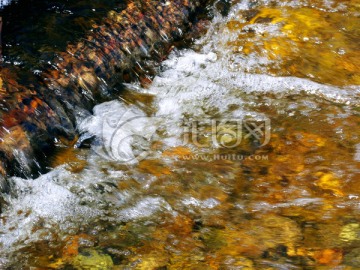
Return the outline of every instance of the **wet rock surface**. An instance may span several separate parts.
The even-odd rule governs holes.
[[[117,97],[122,83],[133,81],[141,77],[144,82],[151,82],[151,69],[147,67],[147,62],[154,62],[151,66],[155,66],[167,56],[176,40],[179,40],[195,20],[195,14],[200,13],[203,8],[200,4],[207,5],[207,1],[194,3],[186,1],[159,2],[155,1],[137,1],[128,3],[124,8],[121,4],[116,5],[119,10],[113,9],[100,21],[91,25],[91,30],[87,31],[84,37],[77,41],[66,45],[65,51],[57,51],[55,59],[48,61],[42,71],[37,70],[35,75],[24,72],[21,68],[12,66],[8,63],[3,63],[1,69],[1,94],[3,102],[1,113],[3,130],[1,135],[2,141],[0,146],[1,154],[1,171],[4,176],[16,174],[20,176],[31,177],[44,170],[44,160],[53,149],[57,141],[72,147],[76,134],[76,124],[85,116],[89,115],[93,106],[102,101]],[[25,75],[26,79],[20,80],[21,76]],[[35,51],[38,44],[32,47]],[[12,143],[6,138],[11,137]]]
[[[146,89],[139,84],[127,85],[119,100],[102,104],[79,126],[84,134],[94,136],[89,148],[61,152],[54,161],[55,170],[37,179],[14,178],[16,195],[5,197],[9,205],[3,213],[0,238],[2,265],[10,267],[65,269],[88,266],[94,269],[100,265],[114,269],[357,269],[359,258],[359,174],[359,86],[355,78],[358,71],[335,67],[314,56],[319,47],[296,39],[302,33],[317,38],[326,45],[324,53],[346,64],[346,54],[357,55],[358,45],[348,41],[357,39],[356,29],[358,6],[356,1],[299,1],[285,1],[281,3],[258,1],[237,3],[231,10],[228,17],[215,17],[206,36],[197,42],[194,50],[174,51],[161,67],[161,72]],[[144,146],[147,155],[130,164],[124,164],[123,159]],[[114,137],[131,131],[138,132],[125,143]],[[333,43],[348,49],[344,55],[332,50]],[[249,51],[235,50],[240,42],[249,45]],[[216,119],[216,131],[214,136],[212,119]],[[271,123],[271,133],[266,128],[268,118]],[[345,24],[348,30],[334,29]],[[345,10],[347,19],[339,23]],[[330,75],[336,71],[338,80]],[[301,25],[302,31],[293,26]],[[301,59],[309,59],[306,65]],[[250,31],[250,24],[256,31]]]

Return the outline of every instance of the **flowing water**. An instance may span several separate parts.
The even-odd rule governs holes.
[[[6,196],[9,205],[1,216],[0,241],[0,269],[338,269],[360,269],[360,100],[360,5],[358,1],[237,1],[226,18],[216,14],[205,37],[199,40],[189,49],[174,50],[161,67],[148,89],[136,84],[127,84],[119,99],[96,106],[92,115],[79,123],[80,138],[73,149],[63,149],[52,159],[54,169],[36,179],[12,178],[13,194]]]
[[[65,51],[68,43],[83,38],[86,31],[90,30],[93,25],[100,23],[101,19],[106,16],[110,9],[120,10],[125,7],[125,1],[121,0],[109,0],[105,1],[99,0],[88,1],[84,0],[75,1],[61,0],[37,0],[11,1],[0,1],[0,14],[3,22],[1,34],[3,43],[2,48],[5,63],[15,65],[29,69],[36,73],[43,68],[52,63],[48,61],[54,59],[57,53]]]

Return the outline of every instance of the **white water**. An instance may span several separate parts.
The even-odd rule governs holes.
[[[92,149],[87,158],[88,165],[85,170],[77,174],[69,172],[64,165],[37,179],[26,180],[18,178],[13,179],[14,193],[6,197],[9,204],[3,215],[4,220],[0,230],[0,254],[4,265],[9,258],[13,259],[21,248],[45,239],[52,241],[55,234],[63,238],[97,220],[104,220],[116,223],[152,217],[159,210],[176,216],[176,210],[161,196],[148,196],[144,192],[154,180],[150,177],[139,174],[130,175],[124,171],[114,168],[114,163],[132,160],[128,165],[136,167],[137,161],[135,156],[146,155],[158,156],[162,153],[145,151],[153,141],[160,140],[168,146],[183,145],[182,131],[183,118],[188,118],[203,121],[216,117],[222,119],[241,119],[248,116],[259,119],[266,119],[266,115],[253,111],[249,103],[249,97],[271,93],[279,99],[298,94],[313,96],[317,99],[325,99],[343,105],[359,105],[360,88],[355,86],[344,89],[313,82],[309,80],[292,77],[274,77],[263,74],[251,74],[245,72],[243,66],[263,60],[250,58],[239,62],[236,66],[228,51],[222,49],[223,37],[234,38],[224,33],[217,33],[219,24],[224,24],[226,19],[218,17],[214,19],[212,31],[198,43],[206,45],[198,52],[187,50],[174,52],[163,64],[163,71],[155,79],[149,89],[143,89],[136,85],[127,85],[131,90],[155,96],[155,112],[150,116],[138,107],[118,100],[98,105],[94,109],[94,114],[78,125],[81,131],[97,137]],[[212,209],[220,203],[212,197],[202,201],[186,196],[177,203],[186,208]],[[120,179],[128,179],[134,175],[141,188],[132,192],[120,192],[116,187]],[[317,105],[308,100],[308,107],[311,111]],[[234,9],[238,9],[248,7],[243,4]],[[359,147],[357,147],[355,160],[359,155]],[[229,109],[235,104],[237,109]]]
[[[0,8],[2,8],[7,5],[8,5],[13,1],[11,0],[1,0],[0,3]]]

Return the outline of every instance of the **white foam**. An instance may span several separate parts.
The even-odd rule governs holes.
[[[47,235],[51,228],[57,228],[62,232],[75,230],[82,224],[86,224],[88,220],[100,214],[99,210],[84,206],[80,204],[81,198],[76,194],[70,191],[63,183],[58,183],[59,179],[65,179],[72,176],[66,170],[59,168],[49,173],[34,180],[26,180],[19,178],[13,178],[14,186],[13,194],[17,195],[7,198],[9,203],[12,207],[3,213],[7,220],[0,229],[0,242],[3,247],[3,251],[9,251],[15,243],[29,243],[44,238],[40,235]]]
[[[172,215],[176,215],[178,214],[174,211],[173,211],[171,207],[163,198],[159,197],[145,197],[137,202],[134,206],[127,208],[123,210],[119,211],[118,216],[119,216],[121,220],[127,221],[132,220],[136,220],[149,217],[153,215],[156,212],[168,212],[172,214]]]
[[[354,158],[355,161],[359,161],[360,163],[360,144],[357,144],[356,149],[355,155]]]
[[[179,111],[183,112],[188,111],[201,114],[204,112],[204,107],[208,109],[212,107],[224,112],[230,104],[242,104],[241,96],[245,94],[278,93],[284,96],[304,92],[311,95],[315,95],[334,102],[355,105],[360,105],[360,86],[350,86],[342,88],[329,85],[320,84],[307,79],[292,77],[276,77],[264,74],[253,74],[241,71],[235,71],[229,70],[226,57],[217,61],[212,61],[215,59],[214,52],[206,53],[196,53],[192,51],[183,51],[180,57],[175,53],[171,55],[169,60],[165,61],[165,66],[167,70],[154,80],[154,82],[149,91],[156,94],[158,97],[159,108],[158,115],[165,114],[179,115]]]
[[[274,93],[279,97],[296,94],[310,95],[341,104],[359,105],[360,87],[356,86],[342,88],[316,83],[310,80],[293,77],[274,77],[269,75],[248,73],[241,65],[250,65],[260,60],[252,56],[246,61],[239,61],[240,68],[230,65],[230,52],[222,49],[222,41],[216,34],[216,24],[225,24],[224,18],[216,17],[209,33],[199,44],[204,44],[203,49],[198,52],[187,50],[172,53],[169,58],[163,63],[164,71],[156,77],[148,90],[135,85],[127,86],[139,92],[154,94],[156,111],[151,117],[135,106],[125,104],[119,101],[106,102],[95,107],[93,115],[85,119],[79,126],[80,131],[97,137],[92,149],[100,155],[89,154],[87,168],[80,173],[74,174],[61,167],[34,180],[14,179],[15,195],[6,198],[10,206],[3,214],[6,219],[0,229],[0,243],[2,247],[0,253],[0,267],[8,254],[16,253],[23,246],[29,246],[40,239],[51,238],[51,231],[62,236],[76,231],[87,223],[99,219],[111,219],[117,222],[149,218],[162,211],[176,215],[170,204],[162,196],[152,195],[145,196],[141,192],[148,189],[153,180],[141,181],[141,175],[134,173],[130,176],[125,172],[114,169],[113,165],[134,157],[134,151],[140,152],[145,146],[159,139],[166,145],[174,147],[183,143],[181,138],[183,119],[188,118],[203,121],[213,118],[231,118],[241,119],[247,116],[263,118],[267,115],[249,110],[247,104],[249,97]],[[189,208],[213,209],[221,203],[212,197],[204,200],[195,199],[186,194],[175,202]],[[303,206],[323,203],[315,198],[305,198],[278,205],[275,207]],[[117,187],[119,181],[126,180],[133,176],[141,187],[130,191],[120,191]],[[247,9],[251,1],[243,1],[234,9]],[[316,101],[307,101],[309,110],[316,110]],[[260,210],[269,209],[274,206],[265,203],[256,207]],[[360,162],[360,146],[358,145],[354,159]],[[297,104],[292,104],[292,109],[297,110]],[[227,19],[236,15],[234,10]]]
[[[136,164],[139,158],[143,158],[148,152],[141,150],[146,148],[146,143],[154,136],[159,124],[159,119],[152,117],[148,117],[145,113],[135,106],[129,106],[118,101],[112,101],[97,105],[94,109],[94,115],[87,118],[80,124],[79,128],[82,133],[88,133],[96,136],[98,140],[96,144],[93,145],[93,149],[104,158],[128,164]],[[137,149],[134,150],[135,145]]]
[[[192,198],[186,198],[182,200],[182,202],[185,206],[190,207],[195,207],[205,209],[212,209],[219,205],[220,203],[219,201],[213,198],[209,198],[205,200],[199,200],[195,198],[191,197]]]
[[[7,5],[8,5],[13,1],[11,0],[1,0],[0,3],[0,8],[2,8]]]

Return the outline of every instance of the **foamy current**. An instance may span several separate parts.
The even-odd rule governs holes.
[[[317,83],[308,79],[292,77],[277,77],[264,74],[255,74],[248,71],[250,67],[268,61],[252,55],[247,58],[233,55],[224,43],[235,38],[222,27],[240,10],[249,8],[250,3],[245,1],[234,7],[227,18],[216,16],[207,35],[197,42],[198,50],[189,49],[172,52],[168,59],[162,63],[161,71],[147,90],[135,84],[125,86],[131,91],[155,97],[151,104],[129,104],[121,99],[101,104],[95,107],[92,115],[79,123],[79,129],[85,138],[94,138],[91,149],[87,153],[87,166],[83,171],[75,173],[68,170],[65,164],[36,179],[27,179],[15,178],[11,179],[13,193],[4,196],[9,205],[4,211],[0,229],[0,266],[4,266],[20,257],[17,252],[42,240],[47,240],[51,245],[91,224],[98,224],[102,221],[117,225],[122,222],[156,218],[156,213],[167,213],[175,217],[178,211],[162,196],[145,192],[155,179],[135,171],[138,162],[148,157],[161,158],[161,153],[149,150],[150,146],[158,141],[169,147],[180,146],[184,144],[182,135],[184,119],[190,119],[205,123],[210,119],[241,119],[249,117],[261,120],[271,118],[267,113],[254,110],[257,106],[255,97],[269,96],[262,105],[271,107],[279,101],[294,96],[301,96],[298,101],[284,105],[284,114],[288,113],[287,109],[295,110],[301,106],[303,115],[309,114],[318,108],[317,100],[328,101],[344,108],[342,118],[350,115],[354,107],[359,106],[360,86],[339,87]],[[213,198],[199,200],[185,194],[177,204],[195,211],[202,211],[216,207],[220,202]],[[118,182],[132,177],[138,186],[132,190],[121,192],[116,187]],[[295,204],[322,203],[317,197],[294,201]],[[359,161],[359,144],[354,149],[354,161]],[[152,105],[153,109],[150,113],[142,108]],[[125,164],[127,169],[117,168],[117,164]],[[291,1],[288,5],[297,6],[299,1]],[[326,121],[333,122],[333,116],[329,115]],[[101,231],[101,226],[93,229]],[[269,207],[264,203],[263,208]]]

